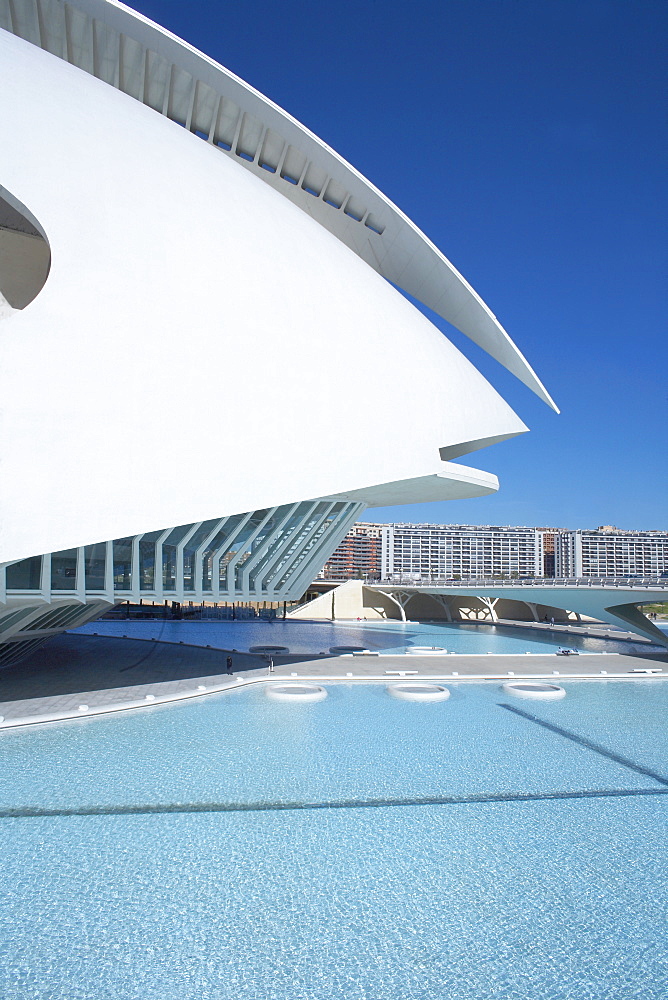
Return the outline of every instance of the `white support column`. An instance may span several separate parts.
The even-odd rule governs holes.
[[[209,128],[208,141],[212,145],[215,140],[215,133],[217,128],[222,100],[222,96],[218,96],[214,103],[214,109],[212,114],[211,123]]]
[[[282,534],[285,527],[301,505],[296,503],[288,507],[284,515],[271,533],[264,541],[263,545],[244,563],[242,571],[242,589],[254,594],[258,600],[262,598],[262,582],[268,571],[267,567],[262,565],[271,547]],[[283,546],[278,546],[281,550],[289,546],[300,526],[298,525],[293,532],[288,533]],[[250,574],[255,567],[264,575],[260,577],[259,586],[255,574],[251,585]]]
[[[196,522],[176,546],[176,574],[174,599],[182,603],[185,599],[184,582],[184,574],[183,555],[186,544],[200,527],[202,522]]]
[[[105,562],[105,596],[111,603],[115,603],[114,582],[113,542],[113,540],[106,541]]]
[[[77,547],[76,570],[76,598],[81,604],[86,604],[85,576],[85,550],[84,546]]]
[[[170,66],[166,76],[165,88],[163,96],[162,115],[169,118],[169,113],[171,102],[172,87],[173,85],[174,64],[170,64]]]
[[[281,566],[274,575],[281,579],[285,577],[285,582],[277,594],[275,586],[271,582],[267,582],[267,599],[272,600],[282,600],[285,590],[291,586],[290,578],[292,574],[300,566],[300,562],[306,550],[306,565],[310,564],[312,553],[308,553],[308,548],[314,538],[318,538],[318,532],[329,516],[336,503],[332,501],[326,506],[302,540],[300,545],[292,555],[291,561]],[[327,537],[329,532],[325,531],[322,537]],[[316,542],[315,547],[318,547]]]
[[[276,589],[276,584],[269,580],[267,584],[267,591],[268,599],[273,600],[291,599],[286,595],[299,596],[293,593],[296,585],[292,577],[296,574],[295,580],[300,581],[308,571],[309,577],[305,585],[309,584],[317,572],[312,566],[314,560],[322,545],[323,540],[328,538],[333,527],[337,523],[342,512],[332,520],[332,524],[321,533],[322,526],[327,522],[336,503],[332,501],[321,513],[307,533],[301,541],[301,545],[292,554],[290,561],[281,565],[274,574],[280,585],[280,579],[285,582]]]
[[[203,596],[204,592],[202,583],[203,575],[203,556],[206,549],[210,543],[216,536],[219,531],[224,524],[227,518],[223,518],[217,522],[212,531],[210,531],[196,551],[194,557],[194,595],[196,600],[203,601]]]
[[[100,62],[100,57],[98,35],[100,28],[99,22],[95,19],[92,19],[92,47],[93,69],[93,74],[96,78],[100,78],[101,69]]]
[[[154,591],[156,599],[162,603],[164,600],[164,589],[163,578],[162,545],[173,529],[169,528],[164,530],[155,543]]]
[[[140,574],[139,544],[145,533],[141,534],[133,537],[131,545],[130,588],[127,599],[139,602],[141,595]]]
[[[221,599],[220,582],[220,562],[223,556],[230,552],[235,542],[248,523],[254,512],[250,511],[244,516],[232,533],[226,537],[218,550],[214,554],[212,566],[212,580],[214,584],[213,590],[216,600]],[[228,599],[227,586],[227,574],[226,577],[226,588],[224,592],[224,599]]]
[[[280,155],[278,159],[275,175],[276,178],[280,178],[284,163],[287,153],[289,146],[289,142],[284,142],[284,144]]]
[[[49,23],[50,33],[54,43],[52,47],[56,56],[67,61],[65,15],[64,4],[51,4],[48,22]]]
[[[64,24],[65,30],[65,43],[66,59],[69,63],[74,64],[73,55],[73,50],[71,26],[71,18],[72,16],[69,4],[65,3],[63,6],[64,8],[65,20]]]
[[[241,130],[245,116],[245,112],[240,109],[239,115],[236,123],[235,130],[230,146],[230,153],[236,154]]]
[[[268,128],[265,124],[262,128],[253,161],[255,165],[259,166],[259,160],[261,152],[265,139]]]
[[[35,0],[35,5],[37,20],[39,43],[41,48],[47,50],[47,34],[44,21],[44,17],[41,0]],[[90,20],[91,29],[92,31],[92,17]]]
[[[250,596],[245,594],[242,589],[238,595],[236,593],[236,568],[243,554],[247,550],[279,508],[277,507],[272,507],[265,516],[246,541],[244,550],[237,552],[233,559],[230,560],[227,567],[227,586],[230,599],[233,600],[238,596],[242,599],[250,599]]]
[[[221,556],[224,552],[224,548],[228,544],[230,536],[223,536],[223,540],[220,546],[211,553],[212,566],[211,571],[211,586],[212,598],[216,603],[220,598],[219,563]],[[225,517],[220,521],[215,534],[220,533],[230,521],[232,517]],[[212,539],[216,537],[213,534]],[[202,564],[202,573],[203,571],[203,562]]]
[[[17,18],[14,6],[13,0],[9,0],[8,9],[11,30],[14,34],[18,34],[17,27]]]
[[[318,507],[324,501],[315,501],[310,507],[302,519],[295,533],[291,535],[288,541],[275,556],[271,563],[264,568],[262,584],[267,580],[265,589],[269,600],[281,599],[274,592],[271,580],[277,576],[281,578],[287,573],[285,587],[289,584],[290,577],[295,567],[299,566],[299,559],[303,552],[307,552],[306,560],[309,561],[308,550],[322,525],[326,521],[335,505],[335,501],[328,503],[303,536],[299,534],[313,517]],[[290,555],[290,547],[296,540],[300,541],[290,561],[281,563],[282,559],[286,552]]]
[[[45,553],[42,558],[41,596],[44,601],[49,604],[52,602],[51,581],[51,553]]]
[[[286,535],[285,539],[274,552],[270,559],[260,567],[259,574],[254,577],[253,588],[258,597],[261,595],[268,600],[274,600],[271,587],[269,582],[273,576],[281,572],[284,566],[281,561],[295,543],[300,540],[297,551],[303,551],[304,546],[307,546],[316,528],[316,523],[302,536],[300,534],[317,509],[319,501],[315,501],[311,504],[306,512],[292,531]],[[295,504],[290,508],[289,517],[292,517],[301,505]],[[326,509],[325,516],[334,504],[330,504]],[[316,521],[321,524],[321,517]]]
[[[199,86],[199,81],[194,77],[192,77],[191,91],[185,125],[186,130],[191,131],[192,121],[194,114],[196,105]]]
[[[124,39],[125,37],[123,33],[118,33],[117,75],[115,85],[120,91],[125,92],[124,53]]]
[[[299,177],[297,180],[297,187],[301,189],[306,173],[310,164],[308,157],[307,157]]]
[[[141,102],[147,105],[147,91],[148,69],[148,50],[142,45],[140,60],[140,71],[139,90]]]
[[[316,542],[302,564],[298,564],[295,578],[288,576],[278,599],[285,600],[299,597],[311,582],[318,571],[345,536],[352,525],[358,518],[361,512],[366,508],[367,504],[351,502],[346,505],[328,528]]]

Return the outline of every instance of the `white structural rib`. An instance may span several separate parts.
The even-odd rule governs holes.
[[[82,69],[173,120],[228,155],[302,209],[385,278],[434,311],[486,351],[554,409],[558,409],[535,373],[489,308],[455,268],[429,240],[390,200],[313,133],[237,76],[158,25],[115,0],[78,0],[75,4],[55,0],[0,0],[0,26]]]
[[[291,600],[298,598],[365,508],[364,502],[344,500],[312,500],[174,528],[32,558],[0,566],[0,592],[4,604],[8,599],[13,606],[27,603],[37,611],[54,602],[82,603],[150,600],[205,601]],[[17,616],[15,632],[32,631],[36,627],[33,621],[27,623]],[[15,622],[3,620],[4,608],[0,606],[0,635]],[[71,613],[85,618],[88,612],[74,608]],[[221,552],[229,558],[222,563]]]

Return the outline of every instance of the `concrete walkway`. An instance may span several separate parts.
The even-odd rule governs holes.
[[[550,632],[553,636],[567,639],[568,635],[596,638],[607,638],[625,642],[631,641],[650,646],[651,640],[634,632],[621,629],[617,627],[604,622],[578,623],[569,622],[565,623],[526,622],[499,618],[495,624],[510,626],[514,628],[544,632]]]
[[[640,677],[668,677],[668,653],[646,652],[639,646],[638,655],[582,654],[566,657],[549,654],[452,654],[432,656],[403,655],[291,656],[276,658],[274,672],[270,675],[266,658],[234,652],[232,676],[225,672],[227,651],[153,641],[66,634],[56,637],[23,662],[0,671],[0,729],[80,718],[194,698],[272,679],[312,678],[332,682],[387,682],[404,675],[453,682],[522,678],[631,680]],[[663,673],[644,674],[649,670]]]

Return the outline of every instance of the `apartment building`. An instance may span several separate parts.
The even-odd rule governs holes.
[[[668,532],[654,531],[624,531],[612,526],[602,526],[595,530],[560,531],[557,541],[556,576],[593,577],[657,577],[668,572]]]
[[[363,579],[372,581],[381,579],[381,534],[385,525],[364,523],[357,523],[348,533],[320,572],[320,578],[336,580]]]
[[[521,577],[542,575],[542,537],[532,528],[496,526],[411,524],[385,524],[382,531],[381,573],[383,579],[390,579],[397,575],[417,579],[440,577],[451,578],[476,578],[504,574],[508,577]]]
[[[542,527],[452,525],[399,523],[389,524],[358,523],[349,533],[326,565],[321,575],[324,579],[341,580],[360,578],[369,580],[407,578],[417,581],[439,578],[450,579],[552,577],[656,577],[668,572],[668,531],[624,531],[609,525],[590,530],[572,530]]]

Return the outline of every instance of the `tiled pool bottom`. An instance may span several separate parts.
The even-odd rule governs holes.
[[[514,998],[648,1000],[665,997],[668,986],[664,947],[656,940],[665,926],[665,865],[656,846],[663,802],[645,798],[628,804],[619,800],[548,803],[417,809],[340,812],[67,819],[34,821],[17,829],[7,874],[12,881],[12,905],[3,907],[4,941],[13,938],[16,946],[5,979],[4,996],[44,1000],[234,998],[377,1000]]]
[[[497,684],[453,686],[450,701],[433,705],[396,702],[379,686],[332,685],[327,700],[310,706],[271,702],[260,687],[171,708],[3,734],[2,768],[5,779],[0,809],[51,809],[60,816],[0,819],[4,844],[1,995],[9,1000],[252,998],[278,1000],[402,1000],[406,998],[629,1000],[668,997],[665,830],[668,755],[664,733],[668,683],[569,683],[567,699],[555,704],[512,702],[535,721],[503,708],[510,703]],[[431,796],[452,799],[443,805],[391,805]],[[67,815],[82,806],[104,810],[102,815]],[[506,801],[464,802],[475,796],[506,796]],[[384,801],[386,806],[353,808],[361,799]],[[178,812],[191,806],[238,811]],[[349,808],[316,807],[346,800]],[[282,809],[288,802],[317,808]]]

